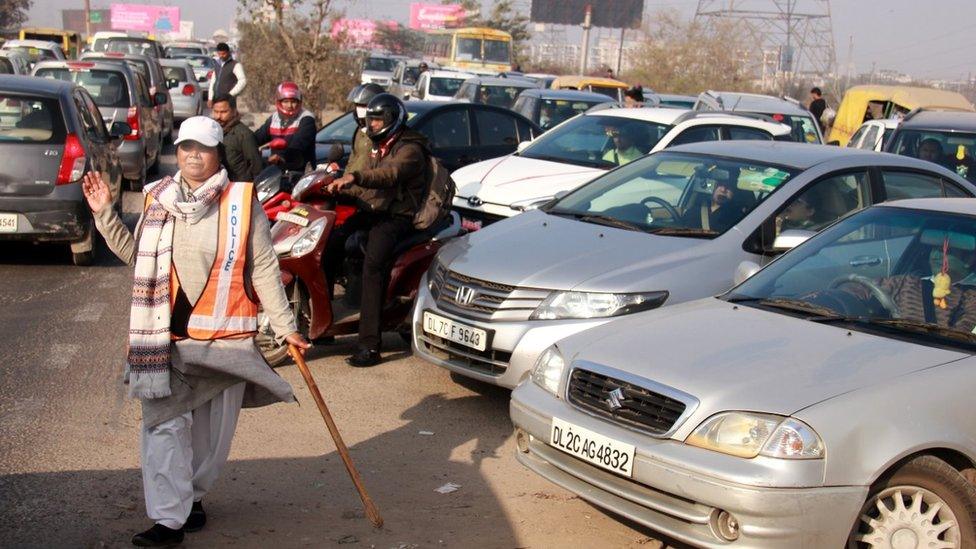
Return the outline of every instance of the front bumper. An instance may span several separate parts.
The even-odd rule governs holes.
[[[10,233],[0,233],[0,240],[43,241],[65,241],[76,242],[86,238],[92,226],[92,218],[90,210],[81,195],[80,183],[58,186],[50,195],[42,197],[0,197],[0,213],[12,213],[17,215],[17,231]]]
[[[610,319],[590,320],[491,322],[460,317],[439,308],[428,290],[426,274],[421,281],[413,314],[413,348],[416,355],[427,361],[462,375],[488,383],[512,389],[525,378],[542,352],[559,340],[579,332],[605,323]],[[422,323],[425,310],[453,319],[461,323],[492,331],[493,335],[490,347],[483,353],[425,334]]]
[[[122,167],[124,178],[132,180],[141,180],[146,166],[146,154],[145,150],[146,146],[144,137],[137,140],[123,140],[119,146],[117,151]]]
[[[822,461],[780,461],[763,458],[747,460],[692,447],[670,439],[656,439],[584,414],[529,381],[513,391],[510,406],[511,420],[527,441],[524,452],[517,451],[517,459],[528,468],[595,505],[606,509],[673,538],[700,547],[812,548],[843,547],[868,492],[868,486],[804,487],[775,487],[767,482],[772,478],[822,479]],[[631,480],[592,465],[548,445],[551,421],[554,416],[635,446],[636,453]],[[731,542],[720,537],[717,528],[718,515],[722,510],[734,515],[739,525],[739,537]]]

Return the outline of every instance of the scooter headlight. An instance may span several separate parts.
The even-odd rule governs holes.
[[[323,234],[326,226],[326,218],[322,218],[312,223],[304,229],[303,233],[294,243],[291,248],[291,255],[294,257],[301,257],[313,251]]]
[[[299,200],[302,193],[304,193],[312,183],[316,181],[318,173],[312,172],[298,180],[293,189],[291,195],[294,200]]]

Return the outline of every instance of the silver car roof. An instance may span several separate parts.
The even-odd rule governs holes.
[[[837,160],[856,161],[870,166],[877,165],[885,165],[903,167],[919,167],[938,172],[940,167],[931,163],[909,157],[852,148],[790,142],[741,140],[743,141],[722,141],[702,142],[672,147],[666,150],[672,152],[687,152],[743,159],[758,162],[791,167],[804,170],[816,165]]]
[[[883,203],[882,206],[888,206],[902,208],[920,209],[931,211],[955,213],[976,216],[976,201],[971,198],[927,198],[925,199],[910,199],[900,200]]]

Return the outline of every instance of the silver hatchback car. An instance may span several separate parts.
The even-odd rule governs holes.
[[[525,466],[593,503],[680,540],[700,547],[881,548],[976,548],[976,417],[970,409],[976,382],[976,205],[972,199],[921,199],[876,206],[843,219],[723,295],[623,318],[563,340],[544,352],[527,381],[513,391],[510,412],[516,428],[517,457]]]
[[[540,209],[520,214],[451,242],[442,249],[420,286],[413,320],[414,348],[420,357],[460,374],[505,387],[514,387],[524,378],[542,351],[559,339],[620,316],[717,294],[731,287],[737,267],[744,261],[762,264],[846,214],[892,198],[975,196],[976,186],[937,165],[899,156],[833,147],[782,142],[734,141],[684,145],[649,155],[606,174]]]

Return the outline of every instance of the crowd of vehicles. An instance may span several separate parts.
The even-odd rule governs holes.
[[[419,358],[461,376],[513,390],[510,411],[521,464],[597,505],[682,542],[705,547],[970,547],[976,544],[976,424],[961,403],[975,388],[972,364],[976,343],[976,109],[956,93],[900,87],[860,86],[849,89],[829,125],[789,98],[709,89],[696,97],[646,92],[643,105],[624,106],[625,83],[615,79],[523,73],[512,70],[511,36],[491,29],[465,28],[428,33],[424,60],[377,54],[366,57],[360,82],[377,84],[406,101],[407,126],[427,137],[432,154],[452,173],[456,188],[450,216],[398,244],[386,294],[383,329],[399,332]],[[93,221],[81,195],[79,179],[93,169],[105,174],[117,202],[125,186],[137,191],[155,167],[175,123],[203,112],[204,85],[214,67],[208,46],[107,33],[72,60],[73,37],[25,35],[0,47],[0,150],[10,161],[0,182],[0,239],[66,242],[80,266],[93,261]],[[320,340],[357,332],[363,234],[351,236],[337,280],[327,280],[322,259],[331,236],[359,207],[324,190],[342,171],[359,127],[352,111],[318,129],[315,164],[305,172],[265,171],[255,179],[256,194],[273,223],[272,237],[297,325],[306,337]],[[270,363],[287,359],[262,316],[258,343]]]

